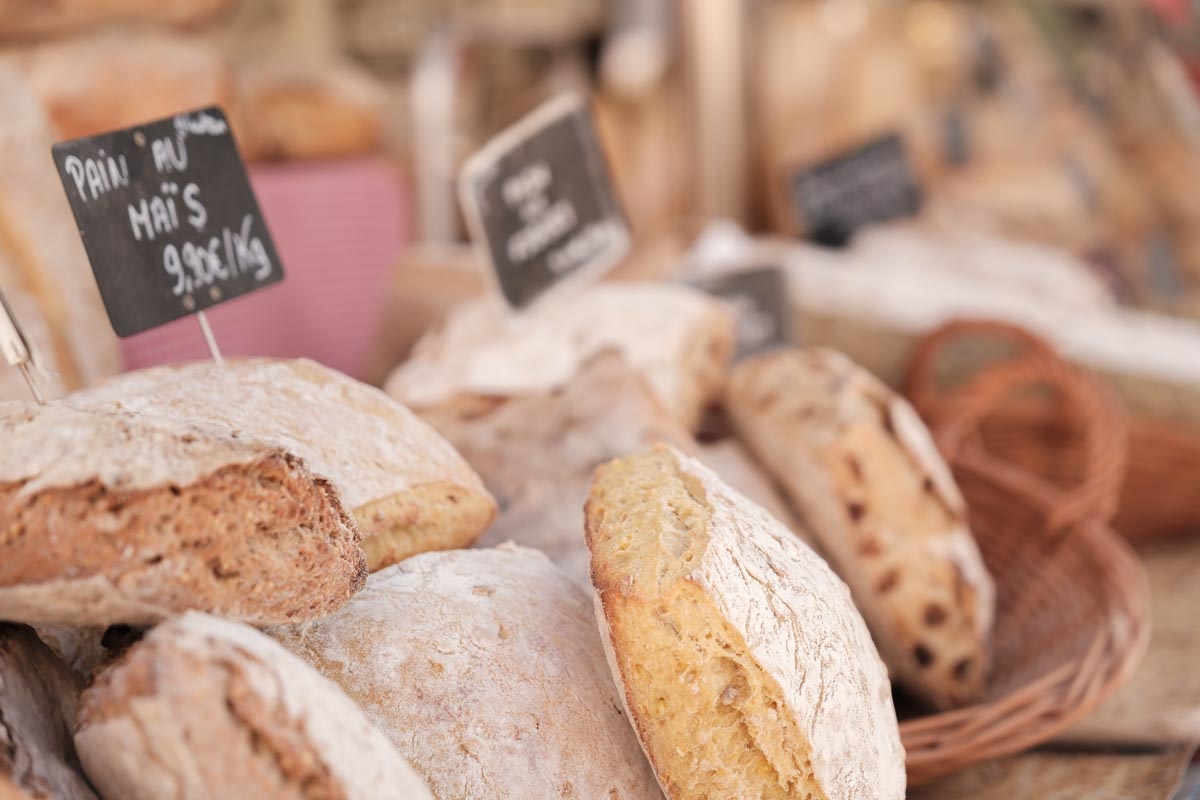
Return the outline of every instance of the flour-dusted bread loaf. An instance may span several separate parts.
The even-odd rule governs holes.
[[[80,625],[137,624],[156,621],[178,610],[198,609],[261,624],[306,620],[332,612],[362,586],[367,572],[358,531],[330,482],[314,476],[298,457],[283,450],[207,427],[123,412],[81,410],[59,405],[6,402],[0,406],[0,620]]]
[[[3,100],[4,122],[0,127],[0,285],[9,296],[22,293],[34,303],[45,323],[46,347],[38,347],[48,367],[55,369],[56,377],[44,387],[48,396],[55,392],[54,381],[66,389],[78,388],[120,370],[121,363],[117,340],[108,321],[70,207],[49,152],[57,137],[26,78],[0,63],[0,96]],[[31,337],[37,334],[37,323],[30,314]]]
[[[237,65],[235,69],[236,100],[239,113],[238,140],[247,159],[303,159],[334,158],[374,152],[381,148],[383,137],[383,113],[387,95],[376,77],[348,60],[264,58]]]
[[[582,511],[595,467],[613,458],[637,452],[661,441],[687,448],[693,446],[689,434],[666,412],[641,373],[616,352],[608,349],[584,364],[573,378],[561,387],[547,391],[492,400],[489,408],[443,406],[429,418],[479,473],[502,507],[501,515],[480,541],[481,545],[495,545],[508,541],[542,550],[579,585],[590,588],[588,551],[583,533]]]
[[[388,380],[386,390],[416,410],[473,397],[500,397],[551,390],[570,380],[582,363],[604,349],[615,348],[644,373],[670,414],[691,430],[721,390],[735,340],[732,313],[717,300],[689,287],[664,284],[609,283],[592,286],[534,309],[524,315],[507,318],[492,298],[481,298],[457,308],[443,325],[418,343],[410,360],[397,369]]]
[[[980,696],[986,678],[994,600],[994,588],[967,525],[965,503],[930,436],[907,402],[841,354],[823,349],[778,351],[741,362],[731,376],[726,405],[743,439],[784,488],[831,562],[850,586],[895,680],[937,707],[959,706]]]
[[[339,613],[319,622],[270,630],[282,643],[342,686],[422,776],[437,799],[490,800],[497,798],[556,798],[644,800],[661,796],[614,690],[587,597],[537,551],[508,545],[499,548],[421,554],[370,577],[367,588]]]
[[[79,407],[119,409],[185,421],[206,422],[249,438],[277,446],[302,458],[314,473],[331,480],[357,520],[370,569],[378,569],[424,550],[469,547],[495,516],[495,503],[475,473],[455,450],[427,424],[386,394],[309,360],[245,359],[216,363],[208,361],[127,373],[90,390],[73,395],[66,401]]]
[[[598,470],[587,506],[587,523],[597,614],[608,649],[611,667],[643,746],[667,795],[673,800],[720,798],[825,798],[829,800],[895,800],[905,795],[904,757],[886,671],[848,591],[823,560],[768,513],[722,483],[711,471],[671,447],[659,446],[645,453],[612,462]]]
[[[80,689],[67,669],[39,639],[32,629],[18,625],[0,624],[0,799],[29,797],[41,800],[96,800],[96,795],[83,776],[72,740],[72,735]]]
[[[164,30],[114,28],[80,34],[5,50],[0,61],[20,71],[28,80],[61,138],[66,139],[97,134],[212,104],[230,106],[233,95],[230,69],[216,45],[201,37]]]
[[[336,686],[264,634],[248,626],[191,611],[155,627],[83,695],[75,741],[86,772],[105,797],[126,800],[202,800],[236,798],[379,800],[433,800],[420,778],[349,698]]]
[[[191,24],[205,19],[231,6],[234,0],[54,0],[50,3],[36,0],[0,0],[0,39],[12,37],[43,36],[109,22],[125,22],[140,21],[173,24]]]

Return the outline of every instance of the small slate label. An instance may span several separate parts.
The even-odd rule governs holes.
[[[791,343],[790,319],[786,276],[779,267],[766,266],[700,278],[691,281],[692,285],[729,303],[735,311],[737,330],[737,359],[762,353]]]
[[[460,197],[473,239],[487,250],[502,297],[515,310],[526,309],[550,289],[566,282],[594,277],[615,265],[628,252],[631,236],[615,194],[588,107],[580,97],[571,95],[553,99],[489,142],[463,167],[459,185]]]
[[[788,179],[793,202],[810,239],[822,244],[837,246],[844,245],[859,227],[889,219],[915,215],[920,209],[921,195],[908,161],[903,142],[899,135],[889,134],[853,151],[796,172]]]
[[[215,106],[121,130],[55,144],[52,152],[113,328],[120,337],[133,335],[282,280],[283,268],[264,221],[223,111]]]

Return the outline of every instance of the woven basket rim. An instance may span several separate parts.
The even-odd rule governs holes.
[[[1102,386],[1060,358],[1046,342],[1022,329],[996,320],[952,320],[920,341],[911,365],[906,388],[915,405],[935,417],[930,427],[956,473],[973,481],[992,483],[1034,507],[1046,522],[1047,529],[1070,539],[1072,546],[1085,548],[1098,569],[1094,578],[1105,599],[1106,615],[1092,623],[1087,649],[998,698],[954,710],[906,720],[899,725],[906,750],[910,787],[984,760],[1015,754],[1045,741],[1066,730],[1129,679],[1144,655],[1150,639],[1149,590],[1145,573],[1133,549],[1109,526],[1126,461],[1127,426],[1123,411]],[[1001,402],[1006,386],[1041,379],[1054,386],[1078,409],[1084,421],[1089,470],[1079,487],[1064,489],[1014,465],[997,460],[973,444],[968,430]],[[981,371],[950,394],[937,394],[933,383],[934,362],[941,347],[959,337],[983,335],[1017,344],[1017,354]]]

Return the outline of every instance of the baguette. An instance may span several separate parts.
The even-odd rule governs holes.
[[[0,620],[77,625],[148,624],[185,609],[206,610],[258,624],[298,621],[331,613],[364,584],[366,567],[357,529],[331,484],[312,475],[300,459],[285,451],[213,429],[134,414],[0,402],[0,577]]]
[[[71,737],[80,689],[68,671],[30,629],[23,626],[0,624],[0,798],[53,798],[57,800],[96,800],[96,795],[83,777]]]
[[[617,798],[639,800],[661,797],[619,703],[585,595],[538,552],[509,545],[499,548],[421,554],[370,577],[367,588],[344,609],[325,620],[269,630],[288,648],[345,688],[424,779],[436,797],[472,800],[500,798]]]
[[[896,681],[937,708],[950,708],[980,698],[987,672],[995,590],[967,525],[965,503],[931,438],[909,405],[867,372],[832,350],[780,351],[744,361],[732,373],[726,403],[739,434],[781,485],[851,590]]]
[[[825,798],[829,800],[899,799],[905,791],[904,756],[886,672],[846,588],[819,557],[769,514],[723,484],[710,470],[665,445],[609,464],[598,470],[585,513],[596,608],[611,667],[642,744],[668,797],[674,800],[713,798]]]
[[[250,797],[308,800],[315,797],[351,800],[433,800],[423,783],[382,734],[338,688],[265,635],[250,627],[191,611],[156,627],[83,695],[75,741],[85,769],[105,797],[126,800],[198,800]]]
[[[128,373],[66,400],[80,408],[118,409],[184,421],[212,424],[279,447],[302,458],[313,472],[331,480],[356,518],[370,569],[376,570],[424,550],[469,547],[495,517],[495,503],[475,473],[444,439],[407,409],[379,391],[309,360],[243,359],[217,363],[205,361]]]

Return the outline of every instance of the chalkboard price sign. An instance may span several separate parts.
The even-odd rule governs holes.
[[[858,228],[890,219],[915,215],[919,211],[922,197],[909,163],[902,139],[897,134],[889,134],[853,151],[797,171],[789,177],[789,187],[801,226],[812,240],[824,245],[839,246],[845,244]]]
[[[55,144],[52,152],[113,328],[122,337],[133,335],[282,280],[283,268],[260,211],[224,113],[215,106],[117,131]]]
[[[737,359],[755,355],[787,345],[792,342],[790,323],[787,280],[782,270],[774,266],[763,266],[693,279],[691,285],[723,300],[731,306],[736,316]]]
[[[464,165],[459,182],[460,198],[473,239],[486,250],[501,294],[510,307],[523,311],[552,288],[599,275],[623,258],[630,247],[630,233],[613,188],[587,104],[577,95],[566,95],[551,100],[489,142]]]

